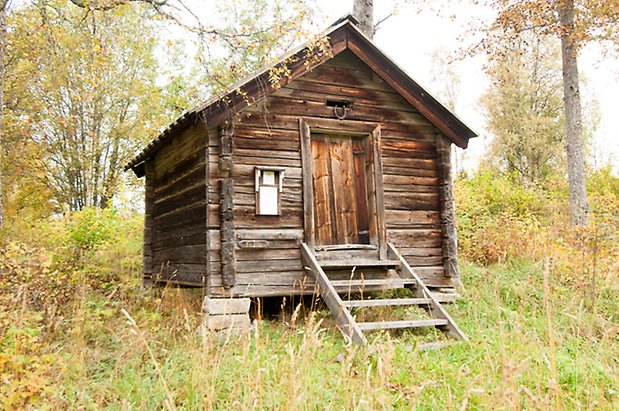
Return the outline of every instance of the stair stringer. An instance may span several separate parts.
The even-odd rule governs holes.
[[[301,242],[301,255],[306,269],[313,277],[319,288],[320,294],[334,316],[337,324],[344,336],[348,338],[354,343],[358,345],[367,345],[367,340],[360,329],[347,307],[345,307],[342,300],[312,252],[306,243]]]
[[[399,253],[393,244],[388,243],[388,256],[399,260],[401,264],[399,270],[400,277],[413,279],[417,282],[417,286],[414,290],[416,298],[427,298],[431,302],[426,306],[432,318],[448,320],[446,325],[437,327],[448,336],[468,342],[468,337],[462,331],[440,303],[433,295],[425,284],[421,279],[414,271],[406,261]]]

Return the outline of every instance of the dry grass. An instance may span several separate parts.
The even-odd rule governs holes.
[[[373,409],[409,408],[432,409],[613,409],[617,402],[618,372],[616,283],[601,285],[596,305],[586,309],[582,298],[554,281],[540,263],[515,261],[490,268],[465,266],[463,272],[466,289],[461,300],[448,308],[471,339],[471,344],[456,343],[437,351],[419,351],[413,346],[424,336],[375,334],[371,337],[373,352],[346,345],[326,311],[296,310],[283,314],[281,321],[260,321],[255,335],[228,339],[214,334],[203,336],[195,332],[199,323],[199,293],[176,289],[143,292],[137,285],[127,285],[110,298],[109,294],[87,292],[77,298],[71,312],[52,330],[46,327],[48,319],[24,306],[19,310],[2,312],[2,378],[12,383],[0,392],[6,408],[16,408],[30,404],[43,408],[196,409],[314,409],[318,408]],[[7,366],[7,361],[24,361]]]

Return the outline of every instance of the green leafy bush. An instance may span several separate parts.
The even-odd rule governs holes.
[[[458,231],[461,254],[467,260],[482,264],[489,264],[508,260],[513,257],[531,256],[531,246],[542,230],[540,222],[549,211],[545,208],[544,199],[536,193],[528,190],[509,177],[490,171],[481,171],[471,177],[457,180],[455,189],[457,202]]]
[[[526,187],[518,183],[516,179],[497,172],[481,171],[472,176],[458,179],[455,184],[458,230],[460,253],[464,260],[486,265],[522,258],[539,261],[548,258],[552,259],[552,274],[566,284],[589,293],[589,300],[595,297],[597,280],[616,278],[619,267],[616,257],[619,253],[619,178],[613,175],[610,169],[602,169],[588,176],[589,185],[588,191],[591,208],[589,225],[585,227],[574,227],[569,224],[569,206],[567,196],[567,184],[564,178],[557,176],[546,182],[544,187]]]

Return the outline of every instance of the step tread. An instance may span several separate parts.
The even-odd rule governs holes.
[[[394,306],[417,305],[423,305],[431,303],[431,299],[427,298],[402,298],[398,299],[386,299],[364,300],[356,300],[344,301],[343,305],[350,308],[355,307],[364,307],[387,306]]]
[[[384,260],[365,258],[355,258],[351,259],[333,259],[319,260],[319,263],[323,269],[341,268],[364,267],[380,267],[391,268],[398,267],[400,263],[396,260]]]
[[[413,279],[389,278],[383,279],[373,279],[351,280],[331,280],[331,284],[335,287],[359,287],[382,286],[391,286],[402,287],[409,284],[416,284],[416,281]]]
[[[434,326],[442,326],[448,324],[448,320],[444,319],[426,319],[424,320],[408,320],[392,321],[370,322],[357,323],[358,327],[362,330],[398,329],[403,328],[412,328]]]

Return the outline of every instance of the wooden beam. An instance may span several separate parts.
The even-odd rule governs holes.
[[[428,327],[432,327],[443,326],[447,325],[447,320],[441,319],[424,319],[422,320],[412,320],[390,321],[372,322],[368,322],[358,323],[359,328],[363,331],[364,330],[398,329],[407,328]]]
[[[394,268],[399,265],[399,261],[393,260],[380,260],[365,258],[339,258],[337,259],[325,259],[320,261],[321,267],[330,269],[335,268],[340,268],[355,267],[359,268],[364,267],[373,267]]]
[[[443,261],[445,276],[453,278],[460,278],[458,263],[457,240],[455,209],[453,189],[453,182],[451,168],[451,142],[441,134],[437,133],[436,137],[437,157],[437,169],[439,180],[439,201],[440,207]]]
[[[142,277],[144,285],[152,285],[153,264],[152,260],[153,252],[152,246],[153,232],[153,211],[155,198],[154,194],[155,186],[155,169],[153,161],[151,160],[146,162],[144,166],[145,174],[145,203],[144,226],[143,253],[143,270]]]
[[[235,250],[236,246],[236,238],[234,216],[234,181],[232,173],[233,167],[233,138],[234,132],[233,121],[231,118],[219,127],[220,141],[220,157],[219,161],[220,185],[220,217],[221,247],[221,267],[222,283],[225,288],[229,288],[235,286],[236,266]]]
[[[343,302],[346,307],[368,307],[391,306],[398,306],[421,305],[425,305],[430,304],[431,300],[426,298],[403,298],[399,299],[384,299],[362,300],[352,300]]]
[[[302,175],[303,187],[304,230],[304,238],[312,253],[315,248],[315,234],[314,211],[314,197],[313,186],[312,165],[311,138],[310,128],[307,122],[300,118],[299,125],[301,144]]]
[[[376,212],[377,230],[379,254],[381,259],[387,259],[387,254],[386,225],[385,220],[385,210],[384,189],[381,143],[381,129],[378,125],[371,133],[374,167],[374,178],[376,202]]]
[[[209,191],[211,183],[210,176],[210,150],[209,139],[210,141],[209,129],[203,123],[205,136],[206,139],[204,148],[205,154],[205,162],[204,167],[205,171],[204,182],[204,197],[206,206],[205,209],[205,229],[204,233],[205,239],[205,249],[206,264],[205,268],[206,278],[206,295],[211,296],[211,281],[212,271],[210,267],[211,255],[211,245],[209,239],[209,233],[211,221],[210,222],[209,203]]]
[[[380,279],[371,279],[349,280],[330,280],[331,285],[338,288],[349,287],[361,288],[373,286],[377,286],[384,287],[389,289],[396,288],[402,288],[407,285],[411,285],[416,284],[413,279],[391,278],[382,278]],[[321,265],[322,268],[322,262]]]

